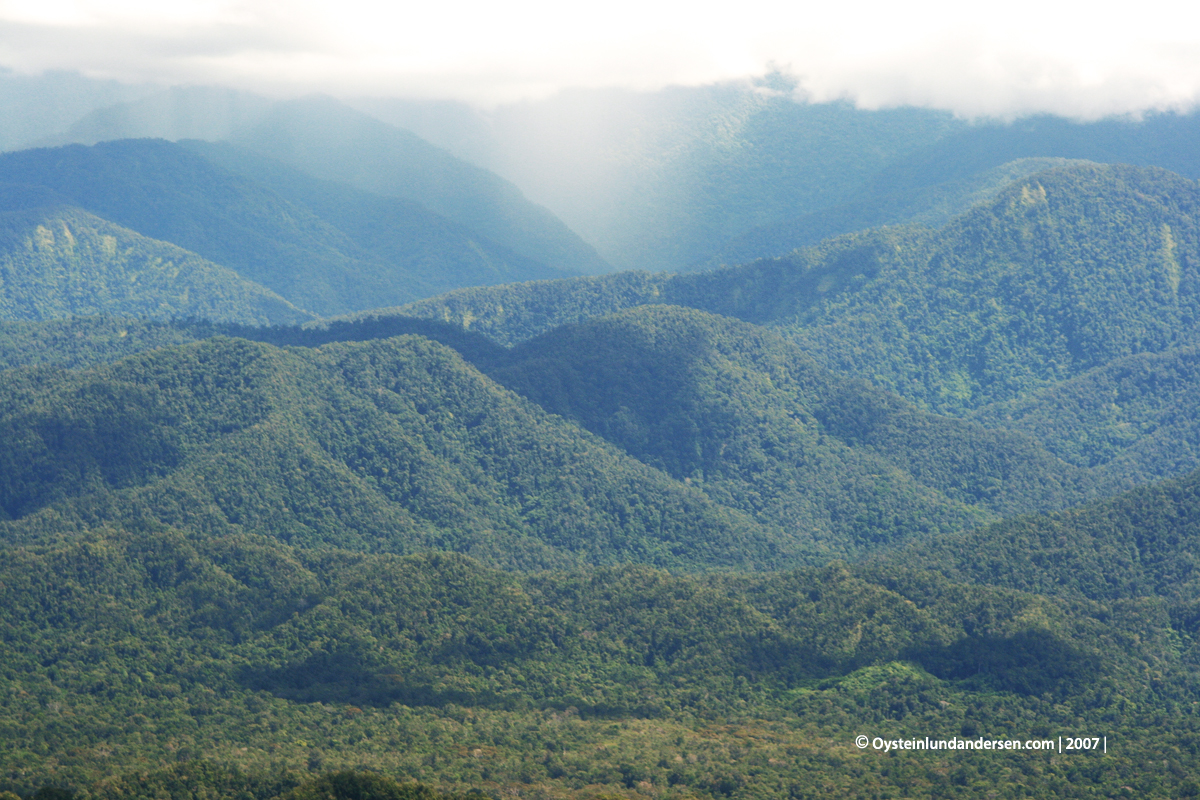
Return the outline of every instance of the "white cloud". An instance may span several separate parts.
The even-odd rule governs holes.
[[[763,72],[769,62],[789,66],[816,100],[845,96],[869,108],[910,103],[950,108],[966,115],[1008,115],[1042,110],[1085,117],[1150,109],[1190,107],[1200,96],[1200,5],[1156,0],[1136,6],[1082,6],[1075,0],[1021,0],[987,7],[937,0],[858,4],[750,2],[734,8],[730,3],[627,0],[584,6],[537,0],[512,2],[400,3],[251,0],[224,2],[219,0],[91,2],[87,0],[0,0],[0,63],[27,71],[58,68],[129,80],[226,83],[262,90],[450,96],[483,104],[547,94],[567,85],[653,88],[673,83],[703,83]]]

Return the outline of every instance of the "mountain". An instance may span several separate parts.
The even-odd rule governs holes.
[[[1187,472],[1200,467],[1200,431],[1196,430],[1200,413],[1196,399],[1200,394],[1199,353],[1194,345],[1121,358],[1020,399],[983,407],[970,416],[986,426],[1027,432],[1064,460],[1082,466],[1095,467],[1113,477],[1147,482],[1159,476]]]
[[[54,201],[51,197],[34,198],[33,208],[0,212],[0,317],[9,320],[41,320],[61,317],[102,314],[164,319],[190,317],[258,324],[298,323],[312,317],[268,289],[241,278],[238,274],[170,244],[149,239],[76,208],[60,205],[41,205],[38,200]],[[30,193],[0,190],[8,209],[28,203],[14,202],[14,195]]]
[[[282,101],[221,87],[174,87],[147,97],[98,109],[83,117],[62,134],[36,143],[43,146],[134,138],[189,139],[232,142],[330,182],[348,185],[371,193],[414,202],[551,271],[574,274],[609,270],[593,249],[545,209],[528,201],[517,187],[493,173],[458,158],[411,133],[365,115],[329,97],[318,96]]]
[[[971,207],[989,200],[1014,181],[1044,170],[1085,162],[1058,158],[1022,158],[966,176],[931,186],[914,187],[892,193],[882,191],[862,193],[862,197],[840,205],[751,229],[727,241],[702,264],[692,266],[690,270],[748,263],[757,259],[777,256],[843,234],[887,225],[918,224],[932,228],[940,228]]]
[[[1200,471],[1182,477],[1140,487],[1114,498],[1051,514],[1018,517],[940,540],[922,542],[886,558],[890,563],[939,572],[957,581],[967,581],[1052,595],[1081,597],[1108,602],[1159,598],[1170,607],[1174,624],[1193,641],[1200,633],[1200,572],[1193,552],[1200,537]]]
[[[0,156],[0,176],[11,183],[46,187],[67,202],[144,235],[176,244],[274,291],[296,305],[322,314],[345,312],[418,297],[464,281],[469,283],[560,274],[523,259],[416,205],[326,185],[291,170],[227,148],[205,149],[277,185],[295,201],[199,155],[200,142],[189,148],[159,140],[123,140],[95,145],[21,151]],[[320,215],[304,204],[306,199],[318,206]]]
[[[40,370],[8,372],[1,399],[0,477],[0,540],[36,541],[101,525],[136,526],[152,520],[204,536],[247,530],[309,547],[336,545],[369,551],[407,552],[431,548],[471,552],[493,563],[524,567],[632,561],[682,566],[765,565],[802,558],[802,535],[781,536],[727,509],[493,384],[442,345],[413,336],[308,350],[286,350],[225,337],[149,352],[98,369],[74,373]]]
[[[0,107],[6,112],[0,116],[0,151],[26,148],[61,132],[92,111],[137,100],[162,91],[162,87],[151,84],[131,85],[108,79],[89,78],[77,72],[49,70],[37,75],[20,74],[0,66]]]
[[[414,201],[445,217],[467,227],[516,252],[552,268],[579,273],[607,271],[607,265],[594,250],[545,208],[529,202],[517,187],[486,170],[460,160],[407,131],[390,126],[327,97],[313,97],[276,103],[260,123],[234,132],[231,142],[296,167],[322,179],[345,183],[367,192]]]
[[[482,112],[436,102],[356,99],[355,106],[425,137],[510,179],[596,246],[602,256],[619,269],[676,270],[704,261],[726,241],[754,228],[850,201],[860,186],[895,159],[928,145],[966,125],[944,112],[913,108],[867,111],[846,103],[798,102],[795,82],[777,73],[760,80],[643,92],[615,89],[571,89],[543,100],[517,103]]]
[[[485,371],[505,386],[619,446],[631,455],[705,492],[716,502],[745,511],[764,523],[788,530],[807,531],[833,553],[852,554],[911,538],[927,538],[972,525],[985,516],[1061,508],[1090,496],[1091,481],[1085,470],[1067,466],[1027,438],[925,413],[869,384],[832,375],[792,343],[757,326],[678,307],[650,306],[553,330],[504,353]]]
[[[381,264],[402,268],[423,295],[430,295],[460,287],[572,276],[572,270],[559,269],[520,255],[466,227],[434,213],[417,202],[365,192],[347,185],[318,179],[281,163],[230,144],[187,140],[180,143],[203,158],[268,189],[296,206],[306,209],[350,239],[363,255]]]
[[[964,127],[896,159],[871,180],[868,191],[886,193],[906,191],[968,177],[1016,159],[1049,157],[1086,160],[1095,162],[1162,168],[1195,180],[1200,178],[1200,149],[1196,144],[1200,126],[1200,113],[1194,112],[1150,112],[1140,118],[1111,117],[1089,122],[1083,122],[1047,115],[1022,118],[1006,123],[987,123]]]
[[[74,143],[92,145],[105,141],[124,139],[159,138],[174,141],[185,139],[221,140],[229,137],[235,129],[260,122],[275,101],[263,96],[220,86],[175,86],[134,99],[97,108],[76,119],[64,130],[42,140],[28,142],[26,146],[55,147]]]
[[[1196,183],[1159,169],[1086,164],[1054,169],[1015,182],[936,232],[921,227],[891,228],[839,237],[783,258],[691,275],[667,276],[631,273],[606,278],[463,290],[401,308],[402,313],[457,322],[508,344],[560,325],[638,305],[664,303],[687,306],[773,327],[831,370],[863,378],[932,410],[958,414],[993,403],[1015,399],[1119,358],[1184,345],[1196,334],[1196,264],[1200,264],[1199,193]]]
[[[631,457],[706,495],[712,503],[748,514],[804,558],[851,556],[908,540],[950,532],[1013,513],[1057,509],[1096,495],[1096,480],[1088,469],[1062,463],[1026,436],[926,413],[861,381],[842,379],[826,371],[791,343],[759,327],[683,308],[654,306],[555,330],[506,352],[482,337],[442,323],[396,317],[305,328],[254,329],[191,323],[164,328],[126,322],[106,325],[103,320],[48,324],[33,330],[12,329],[0,343],[0,356],[12,352],[11,365],[102,363],[160,343],[233,334],[279,345],[319,346],[338,341],[367,341],[413,333],[444,342],[505,387],[619,447]],[[327,384],[310,378],[314,391],[327,391]],[[371,424],[364,419],[362,435],[371,436]],[[1118,480],[1109,493],[1132,485]]]
[[[737,264],[764,257],[777,257],[832,236],[913,220],[997,181],[997,170],[1013,180],[1025,174],[1004,166],[1029,159],[1064,159],[1161,167],[1193,179],[1200,178],[1200,149],[1196,145],[1200,114],[1150,113],[1139,119],[1117,118],[1080,122],[1049,116],[969,123],[932,110],[907,108],[871,111],[843,103],[807,102],[795,81],[777,73],[754,81],[699,87],[672,87],[656,92],[575,89],[541,100],[504,105],[486,112],[450,102],[360,98],[352,104],[507,177],[591,241],[610,262],[622,269],[687,269],[699,265]]]

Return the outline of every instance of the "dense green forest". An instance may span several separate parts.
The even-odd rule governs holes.
[[[226,132],[231,142],[126,141],[0,154],[0,800],[140,797],[198,800],[463,800],[468,797],[611,798],[1200,797],[1196,707],[1200,693],[1200,434],[1196,420],[1200,189],[1166,170],[1066,160],[1141,148],[1142,127],[1112,127],[1087,150],[1037,151],[1082,131],[1036,120],[1020,131],[903,109],[866,115],[839,104],[785,107],[778,74],[757,87],[678,92],[675,112],[645,106],[642,149],[622,156],[646,164],[672,139],[674,154],[605,196],[643,186],[642,252],[676,261],[726,245],[773,252],[798,236],[809,246],[778,258],[685,275],[641,272],[523,281],[607,268],[591,248],[503,179],[325,97],[282,103],[209,89],[170,94],[92,116],[90,126],[150,123],[165,108],[212,108],[226,117],[176,121]],[[829,185],[803,202],[789,187],[816,170]],[[1190,118],[1160,116],[1147,129],[1187,132]],[[926,739],[954,741],[955,749],[911,750]],[[933,153],[948,154],[942,169],[917,169]],[[1007,739],[1026,749],[973,749]]]
[[[11,320],[48,320],[79,316],[106,314],[166,320],[187,317],[247,324],[287,324],[313,319],[312,315],[296,307],[273,292],[203,258],[162,241],[150,239],[76,208],[39,204],[33,208],[13,209],[0,213],[0,318]]]
[[[491,563],[535,565],[633,560],[666,566],[776,566],[864,552],[1018,513],[1061,508],[1097,494],[1093,473],[1056,458],[1029,438],[929,414],[860,381],[836,378],[783,338],[760,328],[688,309],[657,306],[554,331],[509,352],[447,325],[411,320],[408,332],[382,320],[317,329],[250,333],[284,344],[318,344],[343,337],[369,341],[291,352],[222,338],[156,352],[67,379],[43,365],[12,373],[0,405],[10,430],[38,433],[12,438],[0,457],[11,465],[4,507],[23,537],[69,519],[110,521],[141,513],[174,525],[223,528],[231,524],[275,536],[367,547],[357,528],[373,527],[375,546],[398,553],[432,545],[472,553]],[[423,333],[458,349],[471,363],[423,338],[377,339],[402,333]],[[165,329],[132,328],[146,346],[163,344]],[[193,324],[191,337],[214,336],[222,328]],[[197,392],[210,383],[218,394]],[[121,433],[137,427],[137,440]]]
[[[72,530],[151,519],[193,531],[249,530],[298,543],[401,552],[430,548],[460,550],[508,567],[632,561],[674,566],[782,564],[799,558],[803,532],[782,532],[763,527],[495,385],[447,348],[416,336],[292,352],[242,340],[219,338],[133,357],[108,367],[73,374],[38,368],[10,372],[0,392],[0,463],[0,512],[11,521],[0,523],[6,541],[39,541]]]
[[[1013,400],[1122,357],[1187,344],[1193,336],[1196,317],[1196,266],[1200,257],[1196,211],[1200,195],[1195,183],[1162,170],[1079,164],[1043,172],[1012,184],[992,200],[974,208],[936,232],[921,227],[889,228],[836,238],[786,257],[701,274],[680,276],[631,274],[503,287],[467,289],[404,306],[403,313],[455,321],[504,343],[515,343],[559,325],[638,305],[665,303],[688,306],[773,327],[802,346],[819,363],[837,372],[858,376],[935,411],[959,414],[992,403]]]
[[[205,792],[270,799],[341,770],[384,791],[513,791],[534,796],[793,797],[976,794],[1004,785],[1010,796],[1084,796],[1098,786],[1127,785],[1140,796],[1178,797],[1194,790],[1190,772],[1195,628],[1188,543],[1198,514],[1192,477],[1056,516],[1019,518],[961,536],[915,532],[920,543],[856,566],[837,562],[788,567],[822,552],[761,512],[759,522],[712,499],[773,485],[738,473],[832,458],[859,444],[878,461],[988,503],[1016,502],[1022,483],[1003,464],[1067,467],[1024,439],[920,412],[897,398],[826,371],[773,332],[684,308],[650,307],[550,333],[508,352],[455,327],[409,319],[407,336],[396,318],[259,332],[297,350],[216,335],[231,329],[200,323],[28,323],[10,330],[55,352],[58,341],[75,345],[75,363],[112,361],[123,341],[143,353],[77,372],[33,365],[7,370],[0,398],[3,449],[0,589],[5,595],[2,788],[64,787],[90,797]],[[860,732],[892,738],[1107,736],[1113,754],[914,754],[904,762],[853,744]],[[493,375],[618,443],[624,452],[500,388],[430,336],[454,342]],[[557,572],[503,573],[460,554],[392,555],[431,548],[460,550],[503,567],[557,567]],[[740,565],[784,568],[775,572],[729,572]],[[1066,561],[1039,555],[1037,536]],[[1044,489],[1046,477],[1029,472],[1028,486]],[[861,505],[886,509],[882,494]]]
[[[0,581],[5,595],[4,660],[11,689],[1,704],[5,785],[22,793],[49,783],[106,796],[123,788],[139,796],[177,784],[219,792],[244,773],[239,789],[266,798],[324,771],[365,767],[444,787],[548,796],[820,796],[834,790],[865,798],[901,792],[971,796],[1006,784],[1010,796],[1084,796],[1100,786],[1127,785],[1140,796],[1177,796],[1191,791],[1193,668],[1179,650],[1190,634],[1151,603],[1072,601],[949,581],[911,568],[854,570],[841,565],[765,574],[673,575],[638,566],[524,576],[491,570],[459,555],[397,557],[298,547],[247,534],[197,536],[153,526],[97,531],[56,544],[5,548]],[[1059,735],[1107,736],[1111,755],[1030,753],[884,754],[853,745],[861,732],[888,737],[1057,739]]]

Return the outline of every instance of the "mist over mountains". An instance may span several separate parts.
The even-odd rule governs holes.
[[[131,87],[74,77],[0,78],[0,100],[15,110],[36,87],[59,109],[7,127],[0,165],[0,620],[0,790],[21,796],[274,798],[613,797],[698,798],[956,796],[1194,796],[1200,671],[1197,477],[1200,473],[1200,163],[1195,114],[1148,114],[1143,120],[966,122],[938,110],[797,102],[778,73],[756,81],[651,92],[583,89],[485,112],[446,101],[266,97],[219,87]],[[1036,741],[1105,736],[1100,750],[880,753],[853,743],[864,731],[878,737]]]

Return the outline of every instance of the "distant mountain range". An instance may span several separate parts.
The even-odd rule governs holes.
[[[554,268],[518,254],[416,203],[372,194],[319,179],[233,146],[194,142],[187,146],[156,140],[123,140],[96,145],[28,150],[0,155],[0,180],[9,185],[3,210],[29,210],[36,202],[88,212],[75,221],[100,219],[186,251],[224,268],[307,311],[328,316],[428,296],[458,286],[564,276],[571,271]],[[216,297],[200,298],[201,287],[191,286],[196,308],[167,304],[157,315],[188,314],[208,303],[222,310],[204,316],[215,319],[236,319],[241,312]],[[153,306],[130,295],[129,303],[112,298],[86,307],[93,313],[141,314]],[[103,274],[121,266],[93,257],[90,267],[103,282],[117,279]],[[240,316],[240,321],[263,321],[262,313]],[[10,258],[25,258],[14,250]],[[285,321],[276,314],[268,321]]]

